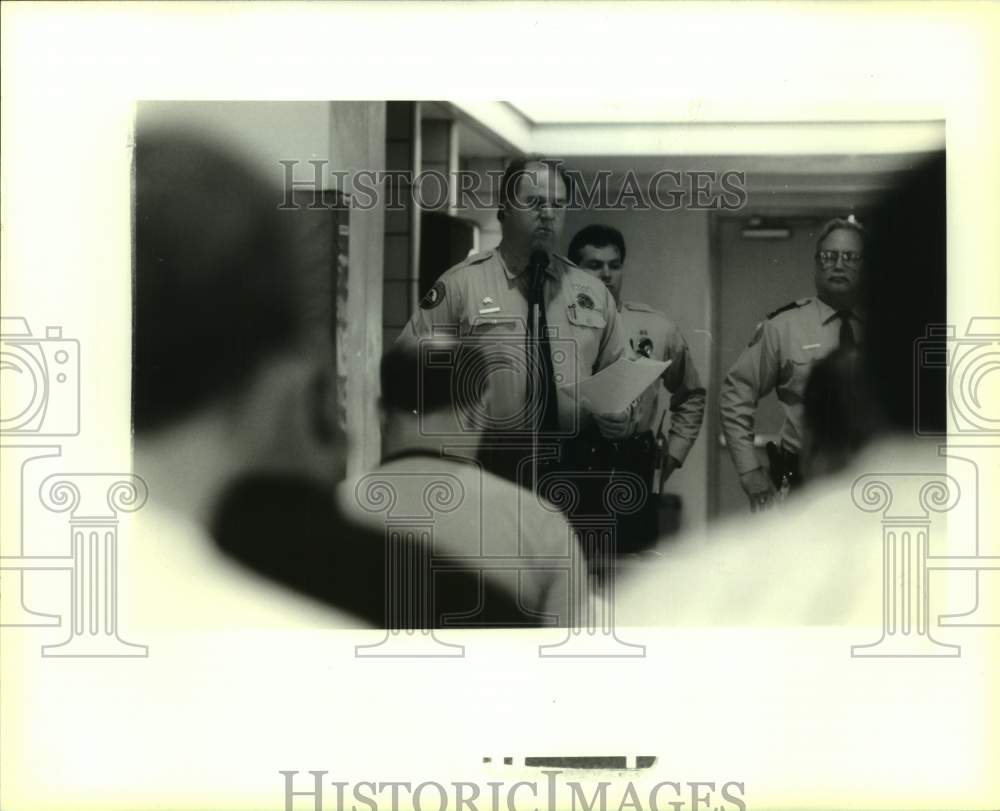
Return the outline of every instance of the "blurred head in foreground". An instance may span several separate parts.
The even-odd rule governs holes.
[[[871,237],[866,244],[866,280],[863,297],[868,316],[862,365],[864,382],[873,404],[878,427],[882,432],[913,435],[916,399],[919,395],[921,417],[931,429],[945,430],[946,391],[943,378],[916,387],[917,364],[914,342],[927,335],[928,326],[947,323],[947,286],[945,154],[941,153],[926,161],[881,201],[867,226]]]
[[[234,476],[253,470],[281,470],[331,478],[338,455],[331,428],[333,371],[329,363],[306,347],[299,322],[292,245],[277,207],[279,197],[245,167],[216,146],[177,132],[138,132],[135,159],[135,232],[133,410],[137,466],[167,503],[204,521],[220,489]]]
[[[419,449],[436,453],[444,443],[473,447],[479,444],[486,386],[485,355],[479,346],[453,338],[435,337],[411,346],[396,345],[383,356],[380,369],[381,394],[380,405],[384,457]]]
[[[807,482],[843,470],[870,437],[871,421],[862,373],[860,354],[856,348],[839,348],[816,363],[811,370],[804,394],[805,417],[804,422],[803,473]]]

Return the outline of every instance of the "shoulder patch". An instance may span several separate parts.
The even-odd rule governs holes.
[[[649,359],[652,359],[654,347],[652,339],[651,340],[647,335],[639,340],[636,350],[639,354]]]
[[[654,312],[652,308],[643,303],[639,302],[624,301],[623,306],[627,309],[640,312]]]
[[[420,302],[419,306],[423,310],[430,310],[436,308],[445,298],[445,286],[443,282],[439,280],[430,288]]]
[[[802,298],[785,305],[767,314],[766,319],[769,320],[784,312],[796,309],[809,303],[810,299],[808,298]]]

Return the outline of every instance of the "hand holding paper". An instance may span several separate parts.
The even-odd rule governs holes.
[[[594,411],[592,405],[585,398],[581,400],[580,405],[583,409],[591,412],[601,434],[604,438],[615,441],[627,438],[634,432],[633,412],[630,408],[619,413],[609,414]]]
[[[588,410],[598,414],[620,414],[628,409],[633,400],[637,399],[650,385],[660,377],[672,361],[655,361],[644,358],[632,360],[623,357],[596,374],[582,381],[560,387],[571,395],[575,393]]]

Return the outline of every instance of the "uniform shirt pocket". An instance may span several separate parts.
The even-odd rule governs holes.
[[[792,354],[788,364],[789,376],[786,388],[788,392],[790,402],[799,403],[803,402],[806,386],[814,364],[824,355],[823,347],[817,344],[807,347],[797,348]]]
[[[467,329],[463,330],[464,334],[472,336],[490,338],[495,337],[499,339],[516,336],[524,336],[526,332],[526,326],[523,319],[510,316],[502,316],[489,318],[479,317],[468,324]]]
[[[599,355],[607,322],[605,315],[596,309],[582,306],[577,302],[566,307],[566,317],[569,327],[569,334],[564,336],[560,333],[560,338],[565,337],[573,342],[576,361],[578,379],[583,379],[592,374]]]
[[[813,363],[811,360],[801,360],[793,359],[790,364],[790,375],[789,382],[787,387],[790,394],[794,396],[794,401],[801,403],[804,397],[805,389]]]

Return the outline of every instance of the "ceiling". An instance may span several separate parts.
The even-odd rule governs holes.
[[[579,102],[429,102],[424,105],[425,116],[458,120],[461,158],[502,158],[532,154],[560,157],[568,167],[588,173],[604,170],[612,172],[612,189],[629,170],[641,179],[665,170],[744,171],[750,193],[778,204],[807,194],[817,198],[867,197],[889,188],[927,155],[944,147],[944,121],[733,122],[671,120],[670,105],[626,100],[581,106]]]
[[[944,146],[944,121],[932,120],[886,121],[728,121],[670,118],[656,105],[628,103],[580,106],[567,103],[548,105],[473,100],[435,103],[438,115],[455,118],[495,147],[519,154],[651,156],[676,155],[761,155],[765,156],[874,155],[931,152]]]

